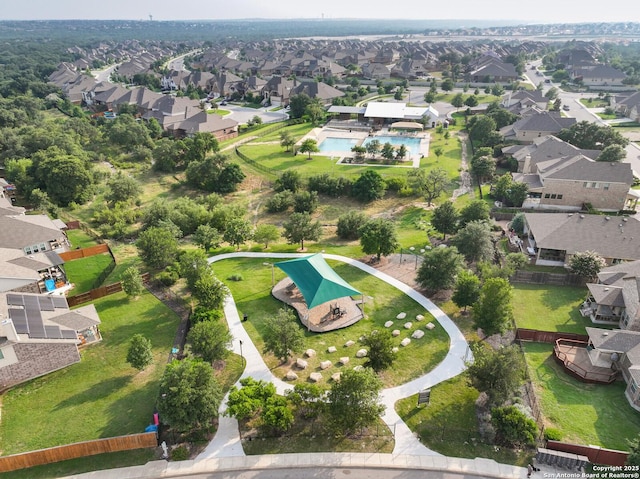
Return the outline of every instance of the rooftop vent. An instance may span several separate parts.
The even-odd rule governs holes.
[[[623,218],[622,220],[623,222],[627,222],[628,220],[628,218]]]
[[[611,218],[607,216],[606,215],[605,220],[609,221],[610,219]]]
[[[608,332],[604,332],[603,335],[603,336],[607,336],[610,334]]]
[[[573,216],[573,213],[569,213],[568,215],[569,217]]]
[[[580,218],[584,219],[585,217],[586,216],[582,214],[581,213]]]

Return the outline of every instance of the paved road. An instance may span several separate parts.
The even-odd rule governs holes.
[[[269,108],[254,109],[228,104],[224,106],[219,105],[220,109],[232,111],[229,115],[225,116],[225,118],[230,118],[241,124],[245,124],[256,115],[260,117],[264,123],[269,123],[286,120],[289,118],[288,113],[283,109],[276,111],[268,111]]]

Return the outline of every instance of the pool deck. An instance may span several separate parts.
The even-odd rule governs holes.
[[[368,166],[383,166],[387,167],[391,166],[405,168],[418,168],[420,165],[420,161],[423,156],[428,156],[429,152],[430,134],[425,132],[397,134],[391,132],[385,128],[374,133],[370,133],[362,131],[348,131],[344,129],[324,128],[314,128],[297,143],[300,144],[305,140],[310,138],[315,140],[319,146],[327,137],[337,138],[354,139],[358,139],[357,146],[362,145],[367,138],[379,136],[392,136],[401,138],[405,137],[413,139],[421,139],[420,143],[419,154],[414,154],[410,156],[411,162],[405,161],[401,164],[395,165],[364,163]],[[319,155],[339,158],[336,164],[347,165],[362,166],[362,163],[347,163],[343,161],[346,158],[351,158],[350,152],[340,151],[322,151]]]

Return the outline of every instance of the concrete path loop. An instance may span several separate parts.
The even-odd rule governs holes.
[[[434,317],[450,337],[449,353],[437,367],[428,373],[403,385],[383,390],[381,394],[381,401],[387,408],[382,418],[395,435],[395,446],[393,454],[425,455],[440,455],[421,444],[401,418],[395,411],[394,406],[397,401],[458,375],[465,370],[465,362],[473,359],[465,338],[450,318],[427,298],[402,282],[357,260],[334,254],[324,254],[324,258],[344,262],[378,278],[395,287],[416,301]],[[229,297],[225,302],[224,311],[233,339],[232,348],[234,353],[244,355],[246,366],[241,378],[250,377],[272,383],[276,386],[278,395],[293,387],[272,374],[244,328],[233,298]],[[218,430],[214,438],[196,460],[221,457],[244,456],[237,421],[232,418],[225,417],[226,397],[220,409],[220,420]],[[303,253],[274,253],[239,252],[218,255],[208,259],[210,263],[235,258],[285,259],[307,256]]]

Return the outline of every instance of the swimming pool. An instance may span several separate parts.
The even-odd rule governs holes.
[[[403,144],[409,151],[409,155],[418,155],[420,152],[420,145],[421,139],[417,138],[400,136],[378,136],[374,137],[370,137],[365,140],[362,146],[365,146],[369,143],[374,140],[378,140],[381,146],[386,143],[390,143],[394,146],[398,147]]]
[[[319,148],[320,152],[350,152],[352,147],[357,145],[361,139],[353,138],[349,138],[327,137],[320,143]]]

